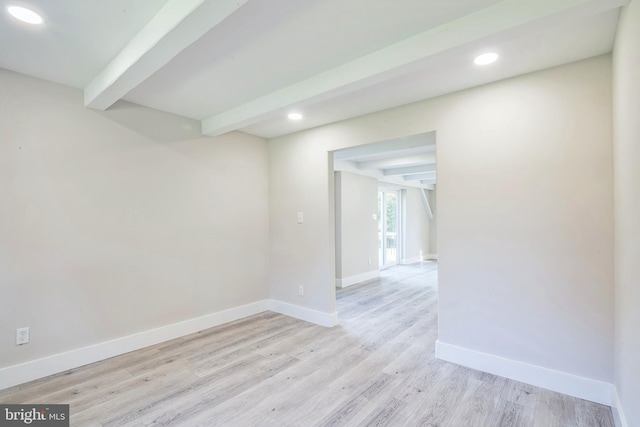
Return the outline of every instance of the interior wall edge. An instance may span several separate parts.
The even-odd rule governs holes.
[[[340,279],[336,278],[336,286],[340,288],[344,288],[350,286],[380,277],[380,271],[377,269],[372,271],[343,278]]]
[[[271,299],[269,302],[269,310],[281,314],[301,320],[316,324],[320,326],[331,327],[338,325],[339,321],[337,312],[329,313],[319,311],[277,300]]]
[[[611,405],[614,421],[616,427],[628,427],[629,425],[626,418],[622,405],[618,391],[617,387],[613,386],[613,404]]]

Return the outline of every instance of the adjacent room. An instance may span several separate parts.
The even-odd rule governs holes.
[[[640,0],[276,0],[267,2],[255,0],[0,0],[0,424],[52,409],[72,425],[149,425],[299,426],[303,425],[596,426],[640,427],[640,65]]]
[[[379,277],[379,271],[396,265],[403,265],[437,259],[435,202],[436,172],[436,142],[435,131],[338,150],[333,153],[335,216],[336,287],[342,288]]]

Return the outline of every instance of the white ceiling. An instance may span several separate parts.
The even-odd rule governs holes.
[[[2,11],[0,15],[0,67],[54,82],[78,88],[84,88],[112,59],[153,17],[165,4],[167,0],[54,0],[2,1]],[[46,26],[36,27],[21,23],[12,18],[6,11],[6,5],[21,5],[26,6],[40,13],[46,19]]]
[[[282,0],[0,0],[3,5],[16,4],[32,7],[44,16],[47,24],[38,28],[17,22],[6,13],[0,13],[0,67],[82,89],[88,107],[105,109],[120,99],[203,121],[203,132],[212,135],[239,130],[269,138],[545,68],[612,51],[619,10],[628,0]],[[474,54],[492,49],[502,54],[497,64],[481,69],[471,63]],[[286,113],[292,110],[302,111],[306,117],[297,123],[286,119]]]
[[[104,110],[120,99],[203,121],[203,132],[212,135],[238,130],[269,138],[325,124],[601,54],[611,52],[620,8],[627,0],[269,0],[0,0],[0,67],[85,90],[85,105]],[[47,24],[38,28],[17,22],[4,11],[9,3],[30,6],[44,15]],[[499,62],[483,68],[473,65],[474,55],[489,50],[500,52]],[[286,119],[286,113],[293,110],[303,111],[305,118],[297,123]]]
[[[460,2],[425,0],[277,0],[263,1],[255,0],[249,2],[226,21],[179,54],[174,60],[127,95],[127,100],[145,105],[151,103],[184,116],[201,119],[217,114],[313,76],[443,23],[450,19],[496,2],[496,0],[473,0]]]
[[[417,70],[378,83],[374,86],[355,90],[336,97],[306,105],[302,109],[305,114],[305,122],[290,122],[281,111],[276,110],[261,121],[243,128],[245,132],[269,138],[326,124],[422,100],[468,88],[610,52],[612,48],[618,17],[618,8],[606,12],[567,23],[563,26],[551,26],[540,31],[504,40],[474,42],[459,48],[426,58]],[[486,46],[500,53],[500,61],[484,68],[476,67],[471,60],[477,52],[484,50]]]

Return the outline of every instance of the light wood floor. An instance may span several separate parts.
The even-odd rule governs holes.
[[[362,425],[419,426],[613,426],[610,408],[461,367],[434,358],[434,345],[437,335],[437,266],[434,262],[396,267],[383,271],[381,279],[337,291],[340,326],[328,329],[270,312],[265,313],[0,392],[0,403],[67,403],[71,405],[71,423],[76,426],[182,425],[187,426],[357,426]]]

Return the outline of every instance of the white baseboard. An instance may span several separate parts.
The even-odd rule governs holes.
[[[402,259],[401,262],[402,265],[406,265],[416,263],[423,261],[422,260],[420,256],[415,257],[406,259]]]
[[[349,286],[366,281],[378,278],[380,275],[380,271],[378,270],[368,272],[340,279],[336,279],[336,286],[342,288]]]
[[[173,339],[269,310],[269,300],[264,300],[245,305],[149,330],[108,341],[62,353],[55,354],[47,357],[0,369],[0,389],[6,388],[82,366]]]
[[[331,313],[326,313],[276,300],[270,300],[269,310],[292,317],[327,327],[332,327],[338,325],[338,316],[337,312]]]
[[[438,254],[427,254],[423,256],[423,260],[425,261],[438,260]]]
[[[611,406],[613,414],[614,421],[616,427],[628,427],[629,425],[624,414],[621,403],[617,388],[614,387],[613,394],[613,403]]]
[[[338,324],[337,313],[329,314],[273,300],[263,300],[257,302],[241,306],[134,334],[108,341],[31,361],[16,365],[0,368],[0,390],[82,366],[180,337],[269,310],[324,326],[332,327]]]
[[[615,388],[612,384],[596,380],[517,361],[490,354],[480,352],[445,343],[438,340],[436,344],[436,357],[440,359],[475,369],[543,388],[609,406],[613,406],[613,400]]]

